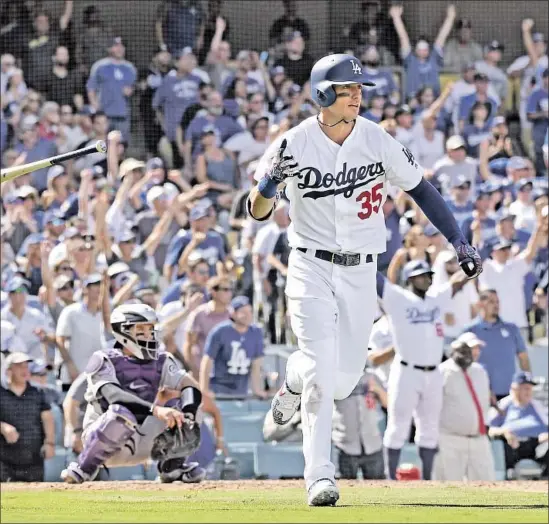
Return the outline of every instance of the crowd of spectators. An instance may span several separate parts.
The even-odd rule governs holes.
[[[66,0],[59,19],[42,9],[41,2],[7,2],[2,6],[0,143],[3,168],[24,164],[105,139],[109,150],[23,176],[2,185],[1,259],[2,379],[1,397],[0,478],[22,478],[13,457],[28,467],[27,481],[36,478],[35,466],[51,456],[51,423],[46,396],[60,402],[83,372],[90,354],[112,339],[108,324],[109,312],[120,303],[143,302],[157,310],[164,344],[198,380],[208,399],[209,411],[219,418],[213,400],[225,395],[269,397],[275,384],[261,372],[264,344],[293,344],[283,294],[289,251],[286,230],[291,221],[283,198],[271,220],[260,224],[247,217],[246,204],[257,162],[274,138],[316,113],[307,79],[317,53],[309,46],[310,30],[305,9],[298,15],[296,1],[283,0],[284,14],[269,27],[269,49],[232,49],[230,36],[239,29],[228,24],[221,1],[162,1],[153,24],[157,48],[147,70],[139,71],[126,57],[126,42],[111,30],[98,1],[84,8],[81,31],[76,32],[72,0]],[[362,116],[376,122],[411,151],[453,211],[465,235],[482,253],[485,269],[478,281],[467,284],[443,313],[447,358],[453,356],[452,342],[465,332],[476,335],[483,347],[475,359],[488,375],[486,398],[498,412],[489,436],[506,440],[508,464],[517,458],[521,434],[505,424],[511,413],[528,419],[530,376],[516,373],[531,371],[525,345],[547,335],[548,224],[547,145],[549,83],[546,35],[536,32],[534,19],[520,23],[525,53],[504,70],[501,64],[506,42],[484,41],[474,30],[474,23],[450,4],[437,34],[411,43],[402,6],[394,5],[385,13],[376,1],[365,1],[337,51],[356,55],[377,87],[364,90]],[[410,260],[427,260],[435,272],[434,285],[443,286],[459,267],[445,240],[405,193],[389,188],[383,208],[387,229],[387,252],[379,257],[379,269],[394,283],[402,283],[402,267]],[[368,375],[348,402],[369,392],[369,410],[385,403],[388,364],[394,355],[386,317],[380,314],[370,345],[377,383]],[[353,476],[360,467],[379,476],[379,462],[349,459],[361,451],[380,459],[381,438],[366,432],[375,445],[343,447],[341,468]],[[547,418],[526,435],[532,452],[532,440],[547,441]],[[513,79],[521,79],[516,110],[507,107]],[[341,405],[335,412],[355,418],[359,404]],[[67,446],[79,449],[71,433],[82,431],[68,423]],[[222,425],[217,419],[215,447],[223,449]],[[33,416],[22,423],[19,409],[30,409]],[[15,446],[31,450],[25,456],[14,454]],[[334,443],[346,440],[334,430]],[[16,407],[20,397],[31,407]]]

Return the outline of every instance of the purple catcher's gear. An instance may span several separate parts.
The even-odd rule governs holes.
[[[135,416],[126,408],[120,405],[111,405],[107,411],[98,419],[98,424],[92,428],[89,436],[86,440],[84,448],[78,459],[78,465],[81,471],[87,475],[94,476],[100,466],[106,463],[108,459],[121,449],[126,442],[135,432],[137,423]]]

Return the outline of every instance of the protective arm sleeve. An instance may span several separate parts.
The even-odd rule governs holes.
[[[383,297],[384,288],[385,284],[385,278],[383,274],[378,271],[376,274],[376,289],[378,297],[382,299]]]
[[[132,412],[136,417],[139,423],[142,423],[146,417],[151,415],[151,409],[154,405],[144,400],[133,394],[123,390],[118,385],[111,383],[107,383],[100,388],[100,395],[107,401],[109,405],[116,404],[122,405]]]
[[[406,192],[411,196],[434,226],[438,229],[455,248],[462,244],[468,243],[460,229],[453,215],[440,194],[430,182],[423,178],[418,185]]]

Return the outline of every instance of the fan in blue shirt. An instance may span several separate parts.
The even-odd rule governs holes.
[[[247,397],[250,386],[253,394],[261,398],[268,398],[269,394],[262,386],[261,364],[264,353],[263,333],[260,328],[252,324],[253,318],[252,308],[248,298],[244,296],[238,296],[232,300],[229,309],[231,320],[221,323],[210,331],[205,344],[205,353],[201,363],[200,372],[200,385],[203,392],[211,391],[215,396],[224,395]]]
[[[497,411],[495,410],[489,424],[489,435],[493,438],[503,438],[505,442],[506,469],[513,468],[518,461],[522,459],[536,460],[542,466],[542,475],[547,476],[547,458],[548,422],[547,409],[538,401],[533,398],[533,387],[536,383],[529,372],[520,371],[515,374],[513,378],[509,395],[499,401]],[[545,451],[539,445],[545,443]]]
[[[439,31],[432,48],[426,40],[420,38],[413,51],[408,34],[402,18],[403,9],[402,5],[392,5],[388,12],[393,20],[394,26],[399,38],[401,55],[403,60],[406,77],[404,93],[405,97],[412,96],[418,91],[421,86],[429,86],[433,88],[436,97],[440,94],[440,85],[439,74],[443,64],[443,49],[446,41],[452,29],[456,14],[455,6],[451,4],[447,9],[446,17]]]
[[[92,66],[86,87],[91,105],[97,110],[104,112],[108,116],[110,129],[115,129],[121,132],[124,140],[128,142],[130,133],[131,107],[130,100],[137,77],[137,70],[133,64],[124,59],[125,53],[125,48],[120,37],[115,37],[109,50],[110,56],[98,61]]]
[[[464,332],[472,332],[485,343],[478,361],[485,369],[488,374],[492,393],[499,400],[507,395],[514,375],[516,371],[516,362],[517,356],[522,370],[529,370],[530,366],[526,345],[518,327],[514,324],[502,321],[499,316],[499,299],[497,293],[493,290],[485,290],[479,294],[479,315],[475,321],[464,329]]]
[[[217,262],[225,260],[226,255],[224,243],[223,239],[219,233],[208,229],[210,221],[208,209],[199,204],[192,208],[189,215],[190,231],[182,230],[171,240],[167,250],[166,258],[163,270],[164,276],[170,281],[181,278],[185,272],[185,268],[188,264],[181,261],[182,255],[188,246],[190,250],[188,256],[192,252],[197,258],[201,258],[206,260],[210,268],[210,276],[216,275],[216,266]]]
[[[487,103],[489,108],[488,115],[486,120],[487,124],[491,126],[493,120],[497,113],[499,106],[499,102],[488,95],[489,79],[484,73],[475,73],[474,78],[475,92],[460,98],[458,108],[458,117],[460,129],[464,129],[466,123],[470,121],[473,108],[477,102]]]
[[[461,228],[465,220],[473,218],[474,205],[470,198],[471,183],[465,176],[461,175],[454,179],[450,191],[450,196],[444,200],[454,216],[459,227]]]
[[[170,141],[175,143],[176,139],[176,131],[179,124],[186,109],[191,105],[198,102],[199,86],[202,80],[191,72],[196,66],[196,58],[190,48],[186,48],[181,51],[177,61],[177,69],[171,71],[164,77],[162,82],[154,94],[152,104],[154,110],[161,114],[164,132]]]

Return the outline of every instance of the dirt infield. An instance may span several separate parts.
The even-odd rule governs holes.
[[[189,491],[198,490],[247,490],[304,487],[304,482],[300,480],[244,480],[240,481],[206,481],[199,484],[184,484],[180,482],[169,484],[164,484],[148,481],[123,481],[91,482],[80,485],[71,485],[60,483],[2,483],[1,492],[16,491],[40,491],[51,490],[58,491],[71,490],[94,491],[170,491],[185,490]],[[439,487],[458,488],[463,487],[472,488],[476,487],[489,488],[500,491],[543,493],[548,493],[548,483],[541,481],[480,482],[463,482],[409,481],[405,482],[377,481],[360,481],[338,481],[339,487],[373,487],[377,488],[388,487],[396,489],[418,487],[416,488]]]

